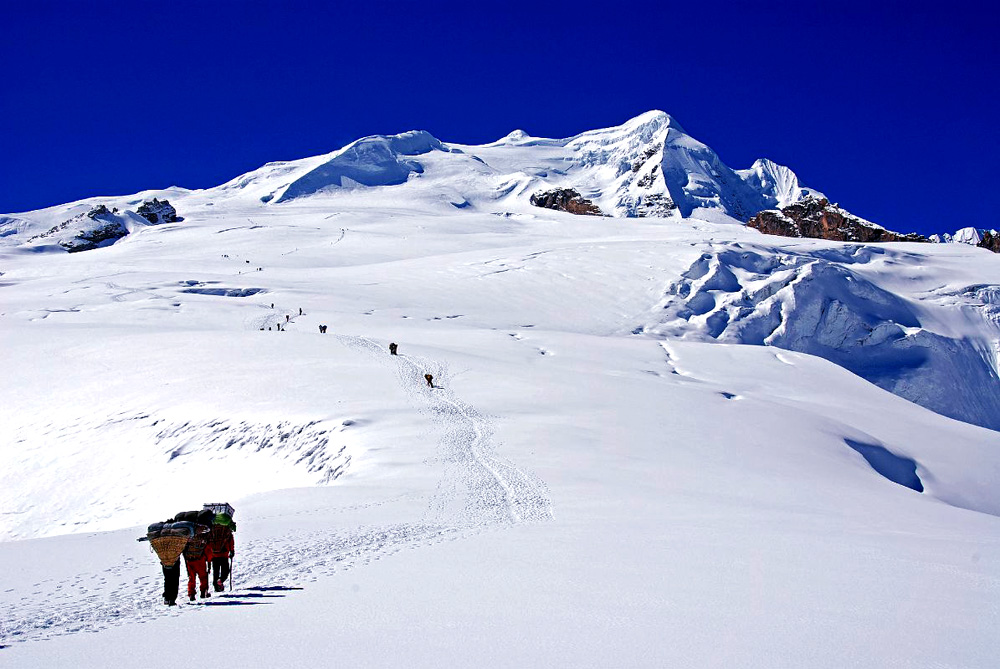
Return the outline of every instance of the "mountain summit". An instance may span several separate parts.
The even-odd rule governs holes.
[[[793,170],[761,158],[748,169],[732,170],[711,148],[687,134],[679,123],[664,111],[652,110],[611,128],[588,131],[565,139],[538,138],[516,129],[496,142],[483,145],[445,143],[424,130],[365,137],[328,154],[291,161],[269,163],[217,187],[193,192],[218,200],[255,200],[260,206],[280,206],[309,197],[335,197],[362,189],[403,187],[392,199],[431,200],[480,209],[509,209],[527,205],[533,194],[571,188],[606,215],[618,217],[691,217],[699,210],[716,210],[743,223],[762,210],[784,207],[811,195],[821,197],[821,193],[802,186]],[[0,218],[0,232],[6,244],[19,244],[64,221],[46,217],[40,225],[30,225],[33,217]],[[126,208],[134,198],[103,198],[98,202]],[[175,197],[189,193],[182,188],[165,191],[149,191],[149,195]],[[80,214],[89,200],[71,213]]]

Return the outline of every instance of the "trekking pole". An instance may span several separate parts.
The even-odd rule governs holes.
[[[230,593],[233,589],[233,567],[235,560],[234,556],[230,558],[230,572],[229,577]]]

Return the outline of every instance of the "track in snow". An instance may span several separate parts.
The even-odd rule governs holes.
[[[440,364],[407,355],[391,356],[377,343],[365,337],[335,336],[344,346],[365,351],[385,365],[394,365],[400,382],[413,399],[423,405],[442,429],[437,456],[443,464],[443,476],[430,499],[422,521],[342,530],[294,531],[283,536],[240,543],[234,571],[239,587],[228,603],[237,604],[240,594],[251,588],[299,585],[364,565],[401,551],[471,536],[488,529],[550,519],[553,514],[545,483],[494,453],[492,419],[455,396],[447,387],[428,388],[422,374],[430,370],[438,380],[448,383],[447,369]],[[6,607],[0,626],[0,648],[14,642],[36,641],[79,632],[94,632],[124,623],[145,621],[168,615],[188,615],[204,609],[183,604],[169,609],[160,602],[162,581],[154,555],[147,566],[132,558],[102,571],[81,573],[60,581],[52,579],[33,584],[23,591],[23,596]],[[180,602],[184,602],[185,582],[182,573]]]
[[[387,356],[379,344],[366,338],[337,335],[340,340],[350,347],[367,350],[373,355],[397,365],[397,374],[401,383],[411,396],[424,403],[444,431],[438,447],[438,454],[445,464],[445,472],[428,511],[429,518],[465,528],[547,520],[551,517],[551,505],[544,482],[496,455],[492,442],[494,429],[491,419],[454,395],[448,387],[447,367],[434,362],[406,355]],[[427,386],[423,376],[428,371],[433,373],[438,385],[432,389]]]

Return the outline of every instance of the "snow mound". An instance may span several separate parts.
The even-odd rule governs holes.
[[[967,227],[959,230],[953,235],[951,240],[952,242],[968,244],[974,246],[978,245],[982,240],[982,235],[979,229],[972,227]]]
[[[29,227],[29,222],[19,218],[10,216],[0,216],[0,238],[7,237],[12,237],[23,234]]]
[[[642,326],[634,331],[688,339],[771,346],[811,354],[830,360],[886,390],[946,416],[1000,431],[1000,387],[993,341],[988,337],[950,336],[931,331],[922,324],[920,313],[905,299],[882,288],[848,266],[870,262],[880,252],[860,246],[801,253],[781,253],[736,245],[702,254],[677,281],[671,284],[658,308],[660,323]],[[996,322],[995,308],[989,302],[997,287],[981,287],[971,292],[965,304],[985,322]]]
[[[424,173],[423,164],[411,158],[433,151],[449,151],[442,143],[427,132],[421,131],[410,132],[389,136],[374,136],[361,139],[335,153],[331,159],[291,182],[277,201],[279,203],[314,194],[330,189],[357,186],[385,186],[402,184],[414,173]]]

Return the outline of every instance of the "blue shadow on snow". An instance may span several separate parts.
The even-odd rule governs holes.
[[[896,455],[879,445],[866,444],[849,439],[845,439],[845,444],[860,454],[876,472],[893,482],[922,493],[924,489],[921,481],[916,472],[917,463],[911,459]]]

